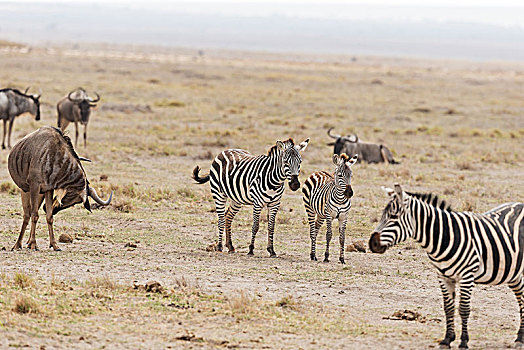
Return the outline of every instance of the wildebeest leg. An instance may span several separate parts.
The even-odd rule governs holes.
[[[22,191],[21,193],[21,197],[23,210],[23,221],[20,233],[18,238],[15,244],[12,249],[13,250],[17,250],[22,248],[22,241],[29,221],[31,217],[30,193]]]
[[[249,250],[248,255],[252,256],[253,254],[254,256],[254,248],[255,238],[257,233],[259,229],[259,225],[260,215],[262,208],[262,206],[256,203],[254,203],[253,208],[253,218],[252,231],[252,235],[251,242],[249,246]]]
[[[8,137],[8,147],[10,150],[11,146],[11,142],[10,142],[12,130],[13,125],[14,121],[14,118],[13,118],[9,120],[9,124]]]
[[[59,251],[61,250],[58,246],[55,240],[53,229],[53,194],[54,190],[50,190],[45,193],[46,218],[48,227],[49,234],[50,246],[49,247],[54,249],[55,251]]]
[[[5,146],[5,140],[7,129],[7,119],[4,119],[3,122],[3,136],[2,149],[3,149],[7,148]]]
[[[63,118],[61,118],[60,121],[60,128],[62,132],[64,132],[69,124],[70,123],[67,119]]]
[[[229,253],[234,253],[235,249],[233,245],[232,246],[231,233],[231,225],[233,220],[235,216],[238,212],[240,210],[241,206],[240,204],[233,201],[232,201],[230,205],[227,210],[225,217],[225,222],[226,244],[227,248],[228,246]]]
[[[31,249],[38,250],[36,242],[36,225],[39,218],[38,214],[38,210],[40,207],[44,198],[44,195],[40,194],[38,189],[30,189],[31,212],[31,224],[30,237],[28,243],[28,248]]]
[[[332,236],[332,218],[330,214],[328,214],[326,218],[326,227],[327,225],[326,234],[326,246],[325,257],[324,262],[329,262],[329,247]]]
[[[75,127],[75,148],[77,147],[78,137],[79,132],[78,131],[78,122],[75,121],[74,123]]]
[[[278,212],[280,205],[280,203],[273,204],[275,205],[268,204],[268,241],[267,250],[269,253],[271,258],[272,257],[276,257],[276,254],[274,250],[273,244],[273,240],[275,224],[276,216]]]
[[[88,147],[87,146],[87,124],[84,124],[84,131],[83,135],[84,141],[84,148]]]

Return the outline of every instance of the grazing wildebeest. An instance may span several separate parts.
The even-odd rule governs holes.
[[[471,292],[474,284],[498,285],[507,284],[515,294],[520,308],[520,325],[515,346],[524,347],[524,203],[506,203],[482,214],[476,213],[454,211],[443,201],[433,194],[423,194],[404,192],[399,184],[395,184],[394,189],[384,189],[389,195],[391,199],[383,211],[381,219],[370,238],[369,245],[372,252],[383,253],[389,248],[411,237],[425,249],[432,264],[437,270],[444,303],[443,304],[446,317],[446,330],[445,337],[439,344],[447,349],[456,338],[454,324],[456,289],[460,290],[459,297],[459,312],[462,322],[462,332],[459,348],[467,348],[469,337],[467,328],[470,311]]]
[[[326,249],[324,262],[329,262],[329,247],[332,236],[332,221],[337,218],[339,222],[339,231],[340,253],[339,259],[340,263],[345,264],[344,256],[345,232],[347,221],[348,213],[351,207],[351,199],[353,192],[351,185],[352,172],[351,168],[357,161],[359,155],[354,155],[351,159],[344,152],[341,156],[335,154],[333,157],[333,163],[337,166],[333,174],[323,171],[313,173],[304,183],[302,190],[304,203],[310,228],[311,250],[310,256],[312,260],[317,261],[316,254],[316,239],[320,228],[325,220],[327,225],[326,236]]]
[[[296,146],[291,138],[285,141],[277,141],[275,145],[270,148],[267,154],[255,156],[244,150],[236,149],[225,150],[216,157],[211,165],[210,173],[202,178],[199,174],[201,168],[197,165],[193,171],[193,179],[200,184],[210,181],[213,196],[218,216],[218,226],[219,234],[216,249],[222,252],[222,239],[225,227],[226,239],[226,245],[230,253],[235,251],[231,238],[231,224],[242,205],[253,205],[253,216],[252,235],[248,255],[253,255],[255,238],[259,228],[259,221],[262,208],[267,205],[268,211],[268,242],[267,249],[271,257],[276,257],[273,245],[273,238],[276,215],[279,209],[284,189],[284,183],[287,178],[291,190],[295,191],[301,186],[298,179],[302,159],[300,152],[305,150],[309,142],[309,138]],[[226,202],[228,198],[232,201],[226,212]]]
[[[85,90],[81,87],[72,91],[66,96],[61,99],[57,104],[57,125],[63,132],[72,121],[75,125],[75,147],[77,146],[78,136],[78,122],[84,125],[84,131],[83,135],[84,139],[84,147],[86,147],[87,131],[87,126],[92,107],[96,107],[96,102],[100,101],[100,97],[96,91],[96,99],[90,98]]]
[[[384,162],[394,164],[400,164],[394,160],[391,151],[384,145],[365,142],[361,142],[356,134],[346,136],[334,135],[331,134],[332,127],[328,131],[328,135],[337,140],[327,145],[334,145],[334,154],[339,154],[346,153],[348,156],[359,155],[358,161],[365,161],[369,163],[380,163]]]
[[[70,139],[57,128],[46,126],[26,136],[14,146],[8,157],[8,170],[15,184],[22,190],[21,195],[24,214],[22,227],[17,241],[12,249],[21,249],[22,241],[29,219],[32,219],[30,235],[28,242],[28,248],[37,250],[35,231],[38,218],[38,211],[45,198],[44,208],[48,226],[51,247],[55,250],[60,250],[55,240],[53,232],[53,215],[64,209],[83,202],[85,208],[91,212],[88,196],[92,198],[99,204],[103,206],[109,205],[112,198],[112,192],[107,201],[101,200],[94,189],[90,187],[81,160],[88,160],[78,156],[73,147]]]
[[[8,147],[11,148],[11,142],[10,142],[13,124],[15,117],[25,113],[29,113],[34,116],[36,121],[40,120],[40,103],[39,99],[42,94],[32,95],[27,94],[29,87],[23,93],[16,89],[7,88],[0,90],[0,117],[3,121],[3,136],[2,149],[6,149],[5,140],[7,129],[7,122],[9,121],[8,143]]]

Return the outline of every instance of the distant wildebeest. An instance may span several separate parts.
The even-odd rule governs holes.
[[[53,215],[64,209],[83,202],[85,208],[91,212],[88,196],[100,205],[105,206],[110,204],[112,197],[112,192],[107,201],[101,200],[94,189],[90,187],[81,160],[89,160],[79,157],[72,146],[71,140],[58,129],[53,127],[45,126],[26,136],[14,146],[8,157],[8,170],[15,184],[22,190],[21,195],[24,215],[22,227],[17,241],[12,250],[21,249],[22,241],[29,219],[32,219],[30,235],[28,242],[28,248],[37,250],[35,231],[38,218],[38,211],[45,198],[44,210],[46,214],[50,240],[50,246],[55,250],[60,250],[55,240],[53,232]]]
[[[300,152],[304,151],[309,143],[309,138],[296,146],[291,138],[283,142],[278,140],[269,150],[267,154],[255,156],[244,150],[236,149],[225,150],[215,157],[208,175],[200,177],[200,167],[196,166],[193,171],[193,179],[201,184],[210,181],[213,196],[218,216],[218,226],[219,234],[216,249],[222,252],[222,239],[225,227],[226,239],[226,245],[231,253],[235,251],[231,238],[231,224],[242,205],[253,205],[253,216],[252,235],[248,255],[253,255],[255,238],[259,228],[259,221],[262,208],[267,205],[268,211],[268,242],[267,249],[271,257],[276,257],[273,245],[273,238],[276,215],[279,209],[284,189],[284,183],[287,178],[291,190],[296,191],[301,186],[298,179],[302,159]],[[226,202],[228,198],[232,201],[226,212]]]
[[[0,117],[3,121],[3,136],[2,149],[6,149],[5,140],[7,129],[7,122],[9,121],[8,143],[7,144],[10,149],[11,147],[11,137],[12,129],[15,117],[25,113],[29,113],[34,116],[36,121],[40,120],[40,103],[39,99],[42,94],[34,95],[27,94],[29,87],[23,93],[16,89],[7,88],[0,90]]]
[[[381,219],[370,237],[369,246],[373,253],[385,253],[387,249],[411,237],[425,249],[432,265],[437,269],[446,319],[446,330],[445,337],[440,343],[441,347],[448,348],[456,338],[454,322],[455,308],[455,298],[459,296],[459,312],[462,322],[462,327],[459,348],[468,348],[468,321],[470,313],[471,294],[474,284],[498,285],[507,284],[515,294],[520,308],[520,325],[515,346],[524,348],[524,203],[506,203],[484,213],[460,212],[452,210],[448,204],[433,194],[424,194],[404,192],[399,184],[395,184],[394,189],[384,188],[391,199],[383,211]]]
[[[365,161],[369,163],[382,163],[384,162],[394,164],[399,164],[399,162],[395,161],[391,152],[385,145],[365,142],[361,142],[356,134],[346,136],[334,135],[331,134],[332,127],[328,131],[328,135],[337,140],[327,145],[334,145],[334,154],[339,154],[345,153],[349,156],[359,154],[358,161]]]
[[[304,203],[310,228],[311,250],[310,256],[312,260],[316,261],[316,239],[320,228],[325,220],[327,225],[326,236],[326,248],[324,262],[329,262],[329,247],[332,236],[332,221],[337,218],[339,222],[340,263],[345,264],[344,255],[345,235],[348,213],[351,207],[351,199],[353,192],[351,185],[352,172],[351,168],[357,161],[359,155],[354,155],[351,159],[344,153],[340,155],[335,154],[333,157],[333,163],[337,166],[333,174],[323,171],[313,173],[304,183],[302,190]]]
[[[87,131],[87,126],[92,107],[96,107],[96,102],[100,101],[100,97],[96,91],[96,99],[90,98],[85,90],[81,87],[72,91],[66,96],[61,99],[57,104],[57,125],[63,132],[72,121],[75,125],[75,147],[77,146],[78,136],[78,122],[84,125],[84,131],[83,135],[84,139],[84,147],[86,147]]]

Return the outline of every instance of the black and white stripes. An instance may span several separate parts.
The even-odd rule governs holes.
[[[469,339],[467,327],[470,310],[470,297],[474,283],[494,285],[507,283],[516,295],[520,309],[521,321],[516,341],[518,345],[524,345],[524,285],[523,276],[524,266],[523,262],[524,246],[524,203],[509,203],[502,205],[483,214],[478,214],[467,212],[455,212],[444,202],[432,195],[403,192],[397,183],[394,190],[386,189],[392,199],[384,209],[381,220],[370,239],[370,249],[374,252],[383,253],[391,246],[412,237],[425,249],[432,264],[437,268],[443,295],[447,329],[445,337],[440,345],[448,347],[455,338],[454,319],[456,285],[460,291],[459,311],[462,321],[461,348],[466,348]]]
[[[226,245],[231,253],[235,251],[231,239],[231,223],[242,205],[253,205],[253,217],[252,236],[248,254],[253,255],[255,239],[259,226],[260,213],[264,206],[268,206],[268,242],[267,249],[271,257],[276,256],[273,246],[273,238],[275,221],[284,189],[284,181],[288,179],[290,188],[295,192],[300,186],[298,177],[302,160],[300,152],[306,149],[309,139],[297,145],[290,139],[283,142],[279,141],[269,150],[267,155],[255,156],[244,150],[232,149],[221,152],[212,163],[209,175],[201,178],[199,174],[200,168],[196,167],[193,172],[193,178],[200,183],[204,183],[210,180],[212,193],[215,203],[218,216],[218,225],[219,233],[217,250],[222,251],[222,238],[225,229],[226,237]],[[231,203],[226,211],[226,202],[229,197]]]
[[[324,261],[329,262],[329,246],[332,236],[332,223],[333,219],[338,218],[339,222],[339,231],[340,253],[339,260],[343,265],[345,262],[344,255],[345,230],[347,222],[347,217],[351,204],[350,199],[353,195],[351,184],[351,179],[352,173],[351,166],[357,162],[358,155],[353,156],[350,160],[346,154],[339,155],[335,154],[333,157],[333,163],[337,166],[333,175],[326,172],[314,172],[305,182],[302,189],[304,203],[310,228],[311,250],[310,256],[312,260],[317,260],[316,255],[316,238],[320,228],[325,220],[327,225],[326,238],[326,248]]]

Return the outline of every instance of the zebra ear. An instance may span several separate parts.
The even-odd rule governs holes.
[[[333,163],[336,165],[338,165],[340,157],[338,154],[334,154],[333,157]]]
[[[381,188],[384,192],[390,196],[391,196],[395,193],[393,189],[384,187],[383,185]]]
[[[355,164],[357,162],[358,158],[358,154],[355,154],[346,164],[349,166],[351,166]]]
[[[298,151],[300,152],[305,150],[307,147],[310,140],[308,137],[307,139],[303,141],[303,142],[296,146],[295,146],[297,150]]]
[[[276,144],[279,150],[284,151],[285,149],[285,144],[281,141],[277,141]]]
[[[400,201],[401,203],[403,198],[402,190],[401,186],[397,183],[395,183],[394,188],[395,192],[397,195]]]

